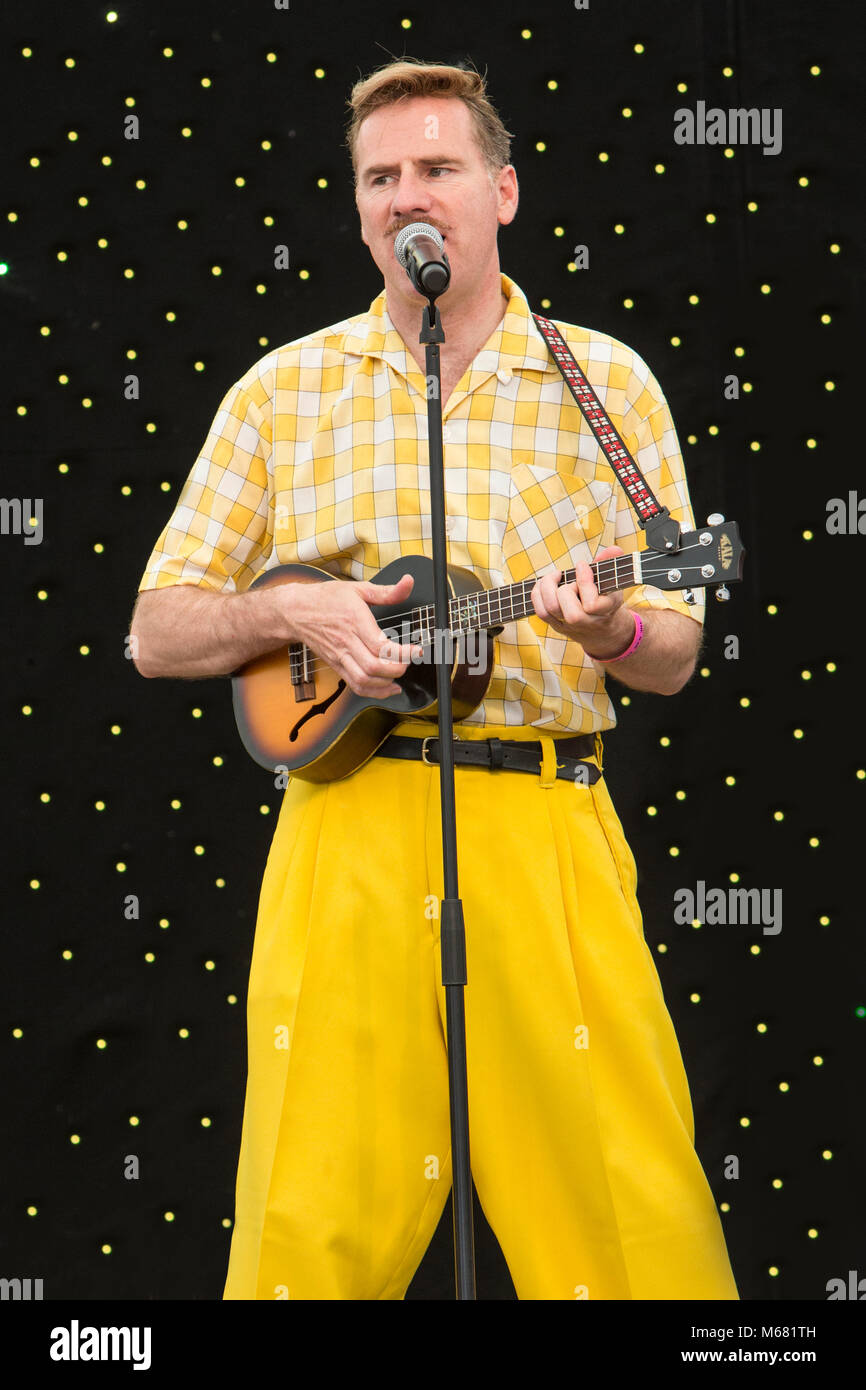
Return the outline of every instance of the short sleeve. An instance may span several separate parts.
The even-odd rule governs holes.
[[[672,518],[678,521],[683,532],[695,530],[694,517],[682,455],[669,408],[653,376],[646,375],[639,393],[623,417],[623,440],[660,506],[667,507]],[[704,588],[694,587],[695,604],[687,604],[678,590],[663,590],[649,584],[642,584],[624,591],[625,602],[632,608],[669,609],[680,612],[703,625],[706,606]],[[646,548],[646,537],[624,488],[616,480],[617,508],[614,544],[629,552]]]
[[[271,426],[266,397],[256,400],[247,385],[238,382],[227,392],[213,421],[203,447],[183,487],[177,503],[148,560],[138,592],[187,583],[219,591],[243,592],[263,567],[274,543],[269,519],[272,514]]]

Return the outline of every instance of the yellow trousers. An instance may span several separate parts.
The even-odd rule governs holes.
[[[688,1082],[655,967],[642,933],[635,864],[603,778],[592,787],[550,777],[554,740],[545,738],[547,771],[539,775],[461,767],[455,768],[459,886],[465,917],[468,983],[465,990],[471,1165],[480,1203],[501,1246],[519,1299],[738,1299],[715,1202],[696,1153]],[[248,1076],[226,1299],[402,1299],[435,1230],[451,1187],[444,990],[441,985],[438,908],[443,893],[438,767],[376,756],[348,779],[318,786],[292,779],[286,789],[262,885],[248,995]],[[538,730],[462,728],[459,737],[539,738]],[[432,726],[406,721],[399,734],[430,733]]]

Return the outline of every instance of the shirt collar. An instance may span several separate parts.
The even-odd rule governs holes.
[[[469,366],[471,391],[493,372],[529,370],[557,373],[558,369],[533,319],[527,299],[518,285],[504,274],[500,273],[502,290],[509,300],[502,320]],[[403,340],[394,326],[387,311],[386,294],[384,288],[365,314],[356,319],[341,339],[342,351],[348,354],[382,359],[406,378],[421,375]]]

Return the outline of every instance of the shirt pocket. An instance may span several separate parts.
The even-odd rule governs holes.
[[[610,483],[533,464],[517,463],[511,469],[508,515],[502,542],[503,557],[506,568],[517,582],[553,569],[573,568],[579,561],[591,562],[596,552],[606,544],[613,544],[616,516],[616,503]]]

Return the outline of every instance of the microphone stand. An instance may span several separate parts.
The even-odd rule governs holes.
[[[428,437],[436,635],[441,639],[433,644],[437,686],[444,895],[441,905],[440,930],[442,982],[446,997],[446,1040],[448,1065],[451,1140],[455,1275],[458,1300],[475,1300],[474,1230],[469,1139],[464,987],[467,982],[463,909],[458,893],[451,676],[451,662],[445,658],[451,646],[445,529],[445,505],[440,358],[439,345],[445,340],[434,292],[420,289],[428,297],[419,341],[425,348],[428,418]]]

